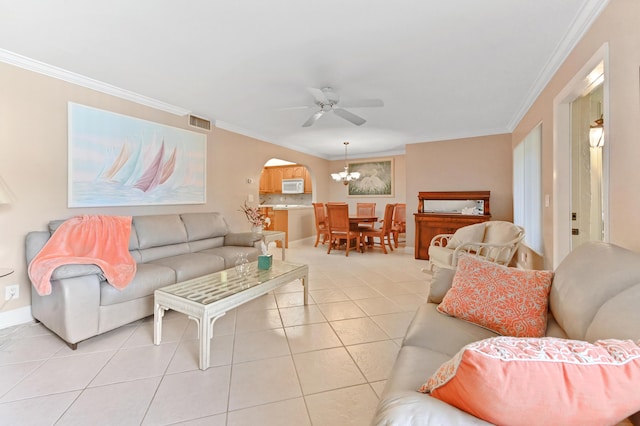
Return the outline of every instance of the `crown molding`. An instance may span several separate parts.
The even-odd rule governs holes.
[[[0,48],[0,61],[21,68],[84,87],[123,99],[180,116],[188,115],[190,111],[184,108],[176,106],[142,95],[75,73],[70,71],[47,64]]]
[[[574,48],[583,37],[596,19],[609,2],[609,0],[587,0],[576,16],[572,25],[570,25],[565,36],[559,44],[539,74],[527,96],[508,124],[509,131],[512,132],[528,111]]]

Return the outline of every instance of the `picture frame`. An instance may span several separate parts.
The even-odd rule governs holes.
[[[348,162],[348,172],[360,172],[360,178],[354,181],[350,181],[348,185],[348,197],[394,197],[394,163],[393,158],[383,158],[373,160]]]
[[[68,106],[68,207],[140,206],[145,205],[206,204],[206,152],[207,138],[204,134],[70,102]]]

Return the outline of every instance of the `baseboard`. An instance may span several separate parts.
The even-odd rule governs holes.
[[[31,313],[31,306],[25,306],[27,307],[20,308],[5,312],[0,313],[0,329],[2,329],[29,322],[34,320],[34,319]]]

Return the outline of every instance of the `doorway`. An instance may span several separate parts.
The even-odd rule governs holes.
[[[588,241],[604,241],[604,211],[603,194],[604,190],[603,171],[603,149],[605,141],[605,136],[598,133],[601,127],[603,87],[601,82],[597,87],[572,102],[571,107],[572,132],[571,139],[571,212],[572,228],[571,245],[572,249]],[[590,138],[591,128],[594,132],[594,138]]]
[[[593,56],[554,99],[553,180],[553,268],[557,267],[562,260],[577,246],[591,240],[608,241],[609,231],[608,196],[608,154],[612,139],[609,135],[608,126],[609,83],[608,78],[608,44],[604,43]],[[600,116],[603,120],[604,144],[598,148],[591,148],[589,141],[590,128]]]

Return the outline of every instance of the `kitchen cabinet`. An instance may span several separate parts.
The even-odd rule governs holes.
[[[265,167],[262,171],[259,186],[259,193],[282,193],[282,179],[304,179],[305,182],[304,193],[311,193],[312,189],[311,180],[306,167],[299,165],[295,165],[291,166],[283,166]]]
[[[304,193],[309,194],[313,193],[312,192],[312,180],[309,172],[307,168],[305,166],[304,171]]]

